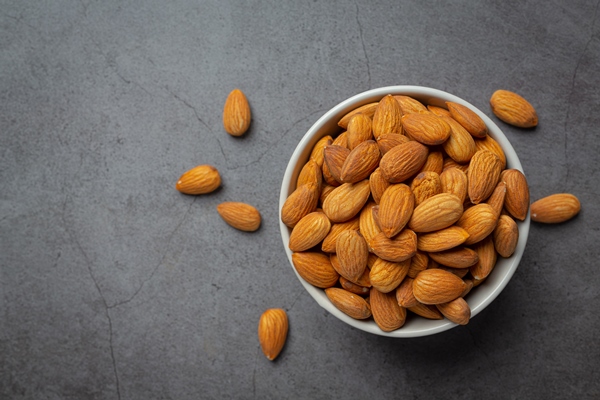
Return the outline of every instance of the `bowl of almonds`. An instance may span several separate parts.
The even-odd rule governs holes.
[[[389,86],[363,92],[340,103],[324,114],[306,133],[294,151],[285,171],[280,194],[280,229],[286,253],[298,280],[319,305],[344,322],[365,332],[392,337],[418,337],[438,333],[467,323],[497,298],[515,273],[525,248],[529,230],[529,189],[517,154],[498,126],[480,110],[461,98],[440,90],[417,86]]]

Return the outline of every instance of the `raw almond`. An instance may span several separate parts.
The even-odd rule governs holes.
[[[340,276],[339,281],[342,288],[352,293],[364,296],[368,295],[370,291],[370,287],[362,286],[356,284],[348,280],[342,276]]]
[[[411,259],[411,263],[407,276],[414,279],[419,272],[428,268],[429,260],[427,253],[418,250]]]
[[[571,219],[579,213],[581,208],[580,202],[577,197],[572,194],[566,193],[558,193],[540,199],[531,204],[531,219],[536,222],[545,223],[561,223]]]
[[[223,113],[223,124],[226,132],[233,136],[241,136],[248,130],[251,120],[251,111],[246,97],[242,91],[238,89],[235,89],[230,92],[225,102]]]
[[[425,163],[429,151],[427,147],[416,141],[410,141],[396,146],[383,155],[380,161],[380,167],[384,177],[391,183],[400,183],[416,174]]]
[[[439,117],[434,114],[428,112],[426,113],[413,113],[402,116],[402,124],[405,135],[423,144],[431,146],[439,145],[443,143],[449,138],[451,131],[450,126],[446,123],[444,119]]]
[[[347,148],[348,150],[348,144],[347,131],[345,131],[341,133],[333,140],[332,145],[335,145]]]
[[[332,287],[325,289],[325,293],[334,306],[347,315],[355,319],[359,319],[360,320],[369,318],[372,314],[370,306],[365,299],[344,289]]]
[[[467,106],[454,102],[445,102],[452,117],[458,122],[473,136],[477,138],[482,138],[486,136],[488,132],[487,126],[481,117]]]
[[[290,194],[284,203],[281,210],[281,219],[284,224],[292,228],[302,217],[315,210],[319,199],[319,193],[317,185],[313,183],[309,183],[299,187]]]
[[[433,196],[441,193],[442,189],[440,177],[437,172],[429,171],[420,172],[412,181],[410,187],[410,188],[415,198],[415,205],[419,205],[425,200]]]
[[[406,308],[412,307],[417,305],[418,303],[414,296],[412,287],[414,279],[407,276],[401,283],[398,287],[395,292],[397,302],[399,306]]]
[[[309,183],[313,183],[317,186],[318,190],[320,190],[322,183],[323,176],[321,167],[314,160],[310,159],[303,167],[297,179],[296,187]]]
[[[410,311],[424,318],[429,319],[436,320],[440,320],[444,318],[440,311],[433,305],[426,305],[419,302],[417,305],[407,308]]]
[[[469,164],[460,164],[453,160],[452,158],[448,157],[444,157],[443,160],[443,166],[442,171],[444,171],[451,168],[455,168],[459,169],[465,173],[466,174],[467,173],[469,168]]]
[[[176,184],[176,188],[179,192],[190,195],[196,195],[210,193],[216,190],[221,184],[221,178],[217,169],[210,165],[199,165],[183,173]]]
[[[327,197],[323,203],[323,211],[331,221],[335,223],[348,221],[358,214],[367,201],[370,195],[370,188],[368,180],[364,180],[356,183],[345,183],[333,190]]]
[[[410,96],[402,95],[395,95],[393,96],[400,105],[403,115],[408,115],[406,114],[415,113],[426,112],[428,111],[427,107],[419,101]]]
[[[339,278],[338,272],[334,269],[328,256],[322,253],[316,252],[296,252],[292,254],[292,262],[297,273],[306,281],[314,286],[321,288],[326,288],[334,286],[337,282]]]
[[[455,168],[450,168],[443,171],[440,176],[441,190],[442,192],[456,195],[460,199],[461,205],[466,200],[468,189],[467,176],[461,169]]]
[[[421,168],[419,172],[425,172],[429,171],[437,173],[438,175],[442,173],[443,169],[443,152],[434,150],[430,151],[425,162]]]
[[[380,137],[377,141],[381,154],[383,155],[396,146],[403,143],[410,141],[409,138],[401,134],[389,133],[390,134],[385,134]]]
[[[332,144],[333,140],[330,135],[326,135],[317,141],[317,143],[312,147],[311,154],[309,158],[315,161],[321,167],[323,166],[324,158],[324,148]]]
[[[506,258],[511,256],[514,252],[518,243],[519,233],[518,227],[515,221],[509,215],[501,215],[498,220],[496,227],[493,232],[493,236],[494,246],[499,255]]]
[[[398,287],[407,274],[411,261],[410,259],[399,262],[392,262],[378,258],[374,263],[370,270],[369,279],[372,286],[381,292],[386,293],[393,291]]]
[[[342,117],[338,123],[341,128],[346,129],[350,120],[354,115],[359,114],[363,114],[371,118],[373,116],[378,105],[378,102],[372,102],[359,107],[349,112]]]
[[[450,302],[436,305],[437,309],[450,321],[456,324],[461,325],[465,325],[469,322],[471,315],[471,311],[469,306],[467,302],[461,297],[460,297]]]
[[[333,224],[329,232],[322,242],[321,250],[327,253],[336,253],[336,242],[338,237],[343,231],[348,230],[359,230],[360,227],[359,222],[359,217],[355,217],[349,221],[341,223]]]
[[[261,216],[258,210],[254,207],[248,204],[240,202],[223,202],[216,207],[219,214],[227,224],[239,230],[250,232],[255,231],[260,227],[261,221]]]
[[[353,149],[347,156],[342,166],[340,177],[341,181],[347,183],[355,183],[366,179],[378,167],[381,154],[377,143],[373,140],[368,140],[362,142]]]
[[[271,308],[273,309],[268,309],[260,316],[258,327],[258,335],[259,341],[262,351],[268,359],[272,361],[279,355],[285,344],[287,337],[289,324],[286,312],[280,308]]]
[[[324,176],[329,184],[332,184],[331,180],[327,180],[327,173],[339,184],[343,183],[341,176],[342,172],[342,168],[346,160],[350,153],[350,150],[344,147],[337,145],[332,144],[325,147],[323,151],[324,158],[323,171]]]
[[[460,218],[463,213],[463,204],[457,196],[447,193],[441,193],[427,199],[415,208],[408,223],[409,228],[416,232],[430,232],[446,228],[452,225]]]
[[[462,164],[468,163],[477,150],[475,142],[472,135],[461,125],[457,121],[450,117],[443,117],[442,119],[450,126],[450,134],[447,140],[442,145],[446,153],[455,161]]]
[[[320,243],[328,234],[331,228],[331,223],[325,214],[321,212],[312,212],[303,217],[294,227],[290,235],[289,242],[289,249],[294,252],[300,252],[310,249]]]
[[[470,245],[479,242],[493,232],[496,225],[498,216],[490,204],[482,203],[481,204],[475,205],[467,209],[456,223],[456,225],[466,230],[469,234],[469,238],[463,243],[466,245]]]
[[[507,190],[506,189],[506,185],[504,181],[500,181],[486,202],[488,204],[494,209],[495,213],[499,216],[504,208],[505,199]]]
[[[365,268],[364,272],[360,276],[359,278],[351,282],[357,285],[367,287],[372,287],[369,276],[370,270],[369,268]],[[329,256],[331,264],[337,273],[342,277],[341,273],[342,272],[342,267],[339,261],[339,257],[335,254],[330,254]],[[369,262],[367,260],[367,267]]]
[[[478,253],[468,247],[460,246],[448,250],[437,252],[430,252],[429,257],[441,265],[453,268],[459,268],[461,269],[468,268],[478,262]]]
[[[324,183],[321,187],[321,192],[319,196],[319,203],[322,207],[322,204],[326,198],[336,186],[334,186]]]
[[[511,125],[522,128],[529,128],[537,126],[538,122],[538,116],[533,106],[525,99],[516,93],[505,90],[497,90],[492,95],[490,99],[490,105],[493,113],[501,120]]]
[[[398,102],[392,95],[385,95],[379,102],[372,118],[372,129],[375,139],[378,140],[382,135],[390,133],[402,133],[402,122],[401,124],[402,111]]]
[[[368,249],[366,241],[358,231],[354,230],[346,230],[341,232],[336,241],[336,253],[340,266],[339,274],[351,281],[356,282],[363,273],[367,267]]]
[[[369,243],[370,248],[376,255],[385,260],[393,262],[400,262],[410,258],[417,252],[417,238],[415,233],[409,229],[405,229],[393,238],[389,238],[382,232],[373,237]]]
[[[468,194],[470,199],[473,204],[478,204],[486,200],[493,192],[499,180],[502,171],[501,167],[501,163],[497,155],[490,151],[486,150],[480,150],[475,153],[472,158],[469,167],[467,175],[468,179]]]
[[[356,147],[361,143],[365,141],[373,139],[372,130],[372,121],[370,117],[364,114],[357,114],[351,118],[348,124],[346,138],[347,136],[347,144],[349,149],[352,150]]]
[[[484,138],[475,140],[475,143],[477,151],[482,150],[487,150],[491,151],[497,155],[501,161],[502,169],[503,171],[506,167],[506,157],[504,152],[498,142],[489,135],[486,135]]]
[[[506,185],[506,195],[504,205],[505,209],[515,218],[522,221],[526,218],[529,208],[530,200],[530,196],[528,184],[526,178],[522,172],[516,169],[507,169],[502,172],[500,178]]]
[[[381,198],[378,213],[378,221],[381,231],[389,238],[391,238],[400,232],[405,227],[411,216],[414,208],[415,198],[410,188],[404,184],[393,184],[386,189]]]
[[[449,267],[439,264],[435,267],[452,273],[458,277],[460,278],[464,278],[469,272],[469,268],[457,268]]]
[[[472,249],[476,251],[478,255],[478,262],[470,267],[470,273],[475,280],[483,280],[491,273],[495,266],[497,261],[497,253],[495,249],[492,235],[489,236],[472,246]]]
[[[370,201],[363,208],[360,213],[359,218],[359,223],[360,231],[367,242],[371,252],[371,242],[374,237],[378,235],[381,231],[377,223],[374,218],[373,209],[376,205],[375,203]]]
[[[468,239],[469,235],[467,231],[460,227],[456,226],[450,226],[450,227],[437,231],[418,235],[417,244],[418,250],[426,252],[437,252],[451,249],[464,243]]]
[[[381,292],[375,288],[372,288],[369,295],[371,309],[374,321],[381,330],[385,332],[391,332],[403,326],[406,320],[406,309],[399,306],[394,293],[385,293]]]
[[[384,178],[380,168],[376,168],[371,174],[369,178],[369,182],[370,186],[371,194],[376,204],[379,204],[381,197],[385,191],[391,184]]]
[[[449,117],[451,116],[450,112],[446,109],[442,107],[430,105],[427,105],[427,110],[438,116],[443,117]]]
[[[413,285],[413,293],[416,299],[421,303],[428,305],[432,305],[450,302],[459,297],[466,287],[466,285],[462,279],[451,273],[440,269],[428,269],[419,273],[414,280]]]

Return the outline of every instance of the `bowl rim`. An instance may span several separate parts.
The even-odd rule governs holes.
[[[411,96],[427,104],[445,106],[444,102],[451,101],[468,107],[483,119],[488,128],[489,135],[499,143],[505,154],[508,168],[517,169],[524,173],[521,163],[515,150],[500,128],[484,113],[472,104],[457,96],[441,90],[422,86],[408,85],[396,85],[371,89],[355,95],[339,103],[323,114],[307,131],[297,145],[288,163],[282,180],[279,203],[279,221],[281,237],[290,266],[305,289],[319,305],[337,318],[351,326],[362,331],[382,336],[399,338],[422,337],[446,331],[459,325],[445,319],[441,320],[413,319],[416,323],[408,320],[404,326],[392,332],[383,332],[371,318],[367,320],[356,320],[343,313],[333,305],[325,295],[324,290],[316,287],[307,282],[301,277],[293,266],[292,253],[288,246],[291,229],[281,221],[281,209],[287,198],[294,189],[296,179],[301,168],[308,159],[313,146],[322,137],[332,133],[331,129],[337,129],[336,134],[342,131],[337,125],[338,120],[350,111],[362,105],[377,101],[387,94]],[[490,276],[473,292],[464,298],[471,308],[471,318],[475,317],[495,300],[505,288],[517,269],[525,249],[530,227],[529,210],[524,221],[516,220],[519,230],[519,237],[516,249],[512,256],[508,258],[499,257],[496,265]]]

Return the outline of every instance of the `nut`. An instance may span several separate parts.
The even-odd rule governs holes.
[[[273,309],[268,309],[261,315],[258,326],[258,336],[261,348],[267,359],[272,361],[279,355],[285,344],[288,332],[288,318],[285,310],[278,308],[271,308]]]

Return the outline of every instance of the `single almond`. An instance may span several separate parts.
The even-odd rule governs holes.
[[[440,320],[444,318],[440,311],[433,305],[427,305],[420,303],[416,304],[418,305],[406,308],[411,312],[416,314],[424,318],[429,319],[436,320]]]
[[[464,279],[466,286],[465,290],[463,292],[460,297],[463,298],[467,296],[470,292],[474,286],[473,281],[472,279]]]
[[[347,183],[355,183],[366,179],[378,167],[381,155],[378,145],[374,140],[368,140],[360,143],[348,154],[342,166],[340,176],[341,181]]]
[[[326,288],[334,286],[337,282],[339,278],[338,272],[334,269],[328,256],[322,253],[316,252],[294,252],[292,255],[292,262],[299,276],[312,285],[321,288]]]
[[[369,201],[363,208],[360,212],[359,219],[359,229],[361,233],[365,239],[371,252],[371,242],[375,236],[382,232],[378,224],[375,220],[373,209],[376,205],[373,201]]]
[[[397,288],[395,292],[397,302],[399,306],[406,308],[415,306],[419,303],[414,296],[412,287],[414,279],[407,276],[401,283]]]
[[[445,102],[452,117],[458,122],[473,136],[477,138],[483,138],[489,133],[486,125],[482,118],[470,108],[461,104],[454,102]]]
[[[525,175],[520,170],[514,169],[507,169],[501,172],[500,180],[506,184],[506,195],[504,205],[505,209],[515,218],[522,221],[525,219],[529,210],[530,196],[528,184]]]
[[[406,320],[406,309],[399,306],[394,293],[384,293],[373,287],[371,289],[369,298],[373,319],[380,329],[385,332],[390,332],[398,329],[403,326]]]
[[[223,202],[216,207],[219,214],[227,224],[239,230],[250,232],[256,231],[260,227],[261,221],[261,216],[258,210],[254,206],[240,202]]]
[[[365,296],[369,295],[370,289],[370,287],[365,286],[361,286],[355,283],[350,281],[342,276],[340,276],[339,281],[341,287],[349,292],[363,296]]]
[[[318,140],[316,144],[313,147],[309,159],[314,160],[322,168],[324,161],[324,148],[332,144],[333,139],[330,135],[326,135]]]
[[[328,184],[336,183],[327,179],[327,175],[330,175],[339,184],[343,183],[341,176],[342,172],[342,168],[346,160],[350,153],[350,150],[339,145],[332,144],[325,147],[323,151],[324,157],[323,170],[323,174]]]
[[[378,213],[378,221],[381,231],[389,238],[391,238],[399,233],[405,226],[408,222],[413,212],[415,202],[415,198],[410,188],[404,184],[393,184],[388,187],[383,194],[380,201]]]
[[[418,250],[411,259],[411,263],[407,276],[414,279],[419,272],[428,268],[429,260],[427,253]]]
[[[402,133],[402,122],[401,124],[402,111],[398,102],[392,95],[385,95],[379,102],[372,118],[372,129],[375,139],[378,140],[382,135],[390,133]]]
[[[193,195],[206,194],[215,191],[221,184],[221,178],[217,169],[210,165],[199,165],[183,173],[176,184],[176,190],[184,194]]]
[[[325,293],[333,305],[345,314],[355,319],[360,319],[358,320],[366,319],[372,316],[371,307],[364,298],[341,288],[330,287],[330,288],[325,289]]]
[[[369,178],[369,183],[372,197],[375,203],[379,204],[381,197],[385,191],[391,184],[384,178],[380,168],[376,168],[371,174]]]
[[[354,230],[346,230],[341,232],[336,241],[336,253],[340,266],[339,274],[351,281],[356,282],[366,269],[367,265],[368,253],[369,253],[366,241],[358,231]]]
[[[323,211],[331,221],[335,223],[348,221],[357,215],[366,203],[370,195],[370,188],[368,180],[364,180],[356,183],[345,183],[333,190],[327,197],[323,203]]]
[[[272,361],[279,355],[285,344],[287,337],[289,325],[286,311],[280,308],[267,309],[260,317],[258,327],[258,335],[259,341],[262,351],[267,358]]]
[[[456,223],[456,225],[466,230],[469,234],[469,238],[463,243],[466,245],[470,245],[479,242],[492,233],[496,225],[498,216],[490,204],[482,203],[466,209],[461,217]]]
[[[439,145],[447,141],[450,135],[451,131],[450,125],[442,118],[428,112],[424,113],[413,113],[402,116],[402,124],[405,135],[423,144],[431,146]]]
[[[514,252],[518,243],[519,233],[518,227],[515,221],[508,215],[501,215],[498,220],[496,227],[493,232],[493,236],[494,246],[499,255],[506,258],[511,256]]]
[[[500,215],[504,207],[505,199],[507,191],[506,186],[506,182],[500,181],[486,202],[488,204],[493,208],[497,215]]]
[[[414,113],[427,112],[428,110],[424,104],[412,97],[404,95],[395,95],[393,96],[400,105],[403,115],[408,115],[406,114]]]
[[[479,138],[475,140],[475,143],[477,151],[482,150],[488,150],[496,154],[499,158],[502,166],[503,171],[506,167],[506,157],[504,152],[502,148],[496,140],[489,135],[487,135],[483,138],[479,139]]]
[[[428,171],[437,173],[438,175],[442,173],[444,164],[443,159],[443,155],[442,151],[432,150],[428,154],[425,162],[421,168],[419,172],[426,172]]]
[[[468,324],[471,316],[471,312],[470,308],[468,304],[462,297],[458,297],[458,298],[450,302],[436,305],[437,309],[450,321],[456,324],[460,325],[464,325]]]
[[[349,149],[352,150],[356,147],[361,143],[365,141],[373,139],[372,128],[372,121],[370,117],[364,114],[357,114],[351,118],[348,124],[347,129],[347,144]]]
[[[247,98],[242,91],[238,89],[235,89],[230,92],[225,102],[223,113],[223,124],[226,132],[233,136],[241,136],[248,130],[251,120],[251,112]]]
[[[369,258],[367,262],[367,267],[361,275],[356,280],[351,281],[346,278],[345,279],[357,285],[365,287],[371,287],[370,278],[369,279],[370,269],[368,268]],[[329,257],[332,266],[342,279],[341,273],[344,272],[339,260],[338,254],[330,254]]]
[[[393,262],[378,258],[374,263],[370,270],[369,279],[373,287],[381,292],[386,293],[393,291],[398,287],[407,274],[411,263],[410,259],[399,262]]]
[[[338,223],[332,225],[330,230],[326,237],[324,238],[321,246],[321,250],[327,253],[336,253],[336,242],[338,237],[343,231],[348,230],[359,230],[359,217],[356,217],[346,222]]]
[[[450,226],[450,227],[433,232],[418,235],[417,242],[417,246],[418,250],[426,252],[436,252],[448,250],[458,246],[464,243],[468,239],[469,235],[467,231],[460,227],[456,226]]]
[[[308,183],[297,188],[289,195],[281,209],[281,220],[286,225],[293,228],[298,221],[303,217],[316,209],[317,204],[319,200],[319,191],[317,185],[313,183]]]
[[[354,115],[359,114],[363,114],[371,118],[373,116],[378,105],[378,102],[373,102],[361,106],[349,112],[342,117],[338,123],[338,127],[339,126],[344,129],[347,129],[349,121]]]
[[[463,204],[466,199],[468,190],[468,182],[466,173],[460,169],[456,168],[450,168],[443,171],[440,175],[441,191],[445,193],[455,194]]]
[[[374,236],[369,243],[369,245],[373,253],[385,260],[393,262],[400,262],[410,258],[417,252],[417,238],[415,233],[409,229],[405,229],[393,238],[389,238],[382,232]]]
[[[429,257],[441,265],[453,268],[459,268],[461,269],[468,268],[473,265],[478,261],[478,253],[467,247],[461,246],[438,252],[430,252]]]
[[[380,137],[377,141],[381,154],[383,155],[396,146],[410,141],[408,137],[404,135],[395,133],[388,133],[390,134],[385,134]]]
[[[467,173],[469,168],[469,164],[460,164],[453,160],[452,158],[448,157],[444,157],[443,160],[443,164],[442,171],[444,171],[448,169],[455,168],[459,169],[465,173],[466,174]]]
[[[496,265],[498,252],[496,252],[492,235],[489,235],[484,239],[470,247],[478,253],[478,262],[470,267],[470,275],[476,280],[483,280],[490,274]]]
[[[434,268],[442,269],[455,275],[460,278],[464,278],[470,272],[469,268],[455,268],[446,266],[439,264]]]
[[[470,163],[467,175],[468,179],[468,194],[470,199],[473,204],[478,204],[486,200],[493,192],[499,180],[502,171],[501,167],[501,163],[497,155],[490,151],[486,150],[478,150],[473,156]]]
[[[310,159],[303,167],[297,179],[296,187],[309,183],[314,183],[317,187],[319,191],[322,184],[323,176],[321,168],[316,161]]]
[[[322,204],[325,200],[327,196],[331,193],[336,186],[333,186],[326,183],[323,183],[321,187],[321,192],[319,196],[319,200],[318,204],[322,206]]]
[[[531,128],[537,126],[538,122],[538,118],[535,108],[526,99],[514,92],[505,90],[497,90],[492,95],[490,99],[490,105],[493,113],[501,120],[511,125],[522,128]]]
[[[427,105],[427,110],[436,115],[442,117],[451,117],[451,115],[449,111],[445,108],[438,106],[431,105]]]
[[[421,303],[428,305],[432,305],[450,302],[459,297],[466,287],[466,285],[462,279],[451,273],[440,269],[428,269],[419,273],[414,280],[413,285],[413,293],[416,299]]]
[[[464,127],[451,117],[443,117],[442,119],[450,126],[450,134],[447,140],[442,145],[446,153],[455,161],[462,164],[468,163],[477,150],[474,138]]]
[[[457,196],[449,193],[440,193],[425,200],[415,208],[408,223],[409,228],[416,232],[431,232],[446,228],[457,222],[463,213],[463,204]]]
[[[396,146],[383,155],[380,161],[380,167],[384,177],[391,183],[399,183],[417,174],[425,162],[429,151],[427,147],[416,141],[410,141]]]
[[[331,223],[325,214],[321,212],[312,212],[303,217],[294,227],[290,235],[289,244],[289,249],[294,252],[299,252],[308,250],[320,243],[327,235],[331,228]]]
[[[410,187],[410,188],[415,198],[415,205],[419,205],[425,200],[433,196],[441,193],[442,189],[440,177],[437,172],[429,171],[420,172],[412,181]]]
[[[333,140],[332,145],[340,146],[349,149],[348,144],[348,142],[347,131],[345,131],[341,133]]]
[[[581,211],[581,204],[577,197],[572,194],[566,193],[558,193],[540,199],[531,204],[531,219],[536,222],[545,223],[561,223],[569,220],[576,216]]]

